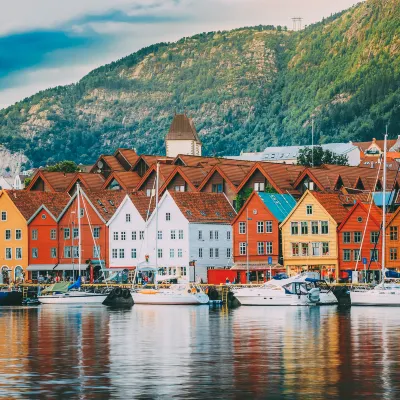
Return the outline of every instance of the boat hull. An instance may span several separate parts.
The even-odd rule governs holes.
[[[355,291],[350,293],[351,301],[351,306],[400,306],[400,291],[393,292],[387,291],[388,293],[383,292],[379,293],[379,291],[373,291],[357,292]]]
[[[316,304],[321,305],[337,305],[338,303],[338,301],[336,297],[332,291],[326,293],[324,292],[320,292],[320,301]]]
[[[9,291],[11,292],[5,291],[0,291],[0,306],[15,306],[22,305],[23,297],[23,296],[22,292],[14,291]]]
[[[254,295],[236,293],[235,296],[242,306],[305,306],[314,305],[317,303],[310,303],[306,297],[307,296],[302,296],[287,294],[277,296],[276,294],[259,294],[261,295],[253,294]]]
[[[140,293],[132,293],[132,297],[135,304],[146,304],[169,305],[195,305],[208,304],[209,300],[208,296],[204,294],[186,295],[165,294],[161,293],[146,294]]]
[[[66,294],[54,295],[38,296],[38,300],[39,300],[41,304],[97,304],[102,304],[107,297],[107,295],[99,294],[89,294],[91,295],[81,293],[81,295],[70,295]]]

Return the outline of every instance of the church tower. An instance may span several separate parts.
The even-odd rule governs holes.
[[[195,128],[192,119],[188,118],[186,114],[175,114],[175,115],[165,140],[166,152],[166,157],[175,157],[179,154],[201,156],[202,152],[202,145]]]

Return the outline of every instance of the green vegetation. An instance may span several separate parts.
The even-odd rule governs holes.
[[[65,160],[57,163],[51,166],[46,166],[46,170],[50,172],[59,172],[70,173],[79,172],[80,170],[76,163],[72,161]]]
[[[320,166],[324,164],[348,165],[348,160],[347,156],[343,155],[338,155],[334,153],[329,150],[325,150],[320,146],[314,146],[314,149],[307,147],[303,149],[300,149],[299,154],[297,158],[297,164],[308,167],[315,166]]]
[[[400,52],[399,40],[400,0],[370,0],[297,32],[290,32],[281,27],[260,26],[229,31],[204,33],[172,43],[161,43],[150,46],[118,61],[94,70],[76,84],[43,91],[0,112],[0,142],[11,151],[23,151],[34,166],[53,164],[65,158],[86,164],[94,162],[100,153],[111,153],[118,147],[135,147],[139,153],[163,153],[164,139],[174,112],[186,112],[193,118],[204,144],[204,153],[210,155],[239,154],[241,150],[258,151],[269,145],[310,144],[311,118],[315,120],[315,138],[317,143],[370,140],[374,137],[380,138],[387,122],[394,137],[400,130]]]

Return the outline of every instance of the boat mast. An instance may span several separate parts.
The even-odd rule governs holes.
[[[384,146],[383,169],[383,212],[382,225],[383,223],[382,232],[382,282],[384,281],[385,271],[386,236],[386,184],[387,162],[387,125],[386,127],[386,131],[384,139]]]
[[[155,241],[156,239],[155,254],[155,263],[156,271],[158,271],[158,204],[159,178],[159,168],[160,166],[158,161],[157,162],[156,184],[155,192],[156,204],[156,220],[155,222],[156,226]]]
[[[78,264],[78,277],[82,276],[81,275],[81,213],[80,194],[80,186],[78,182],[77,185],[77,193],[78,203],[77,201],[78,207],[78,257],[79,259]]]

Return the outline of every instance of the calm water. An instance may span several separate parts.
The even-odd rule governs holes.
[[[129,311],[113,311],[101,306],[81,307],[49,306],[34,308],[0,308],[0,398],[79,398],[83,399],[126,398],[172,398],[297,399],[400,398],[400,310],[396,308],[354,308],[340,313],[335,307],[306,308],[286,307],[242,307],[232,311],[211,310],[206,306],[196,307],[174,306],[135,306]]]

